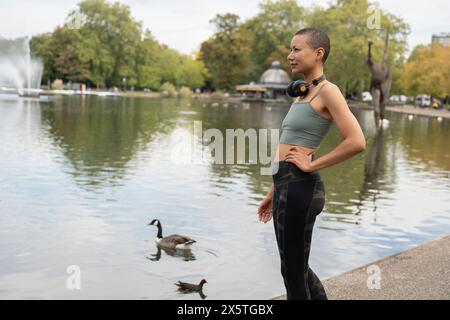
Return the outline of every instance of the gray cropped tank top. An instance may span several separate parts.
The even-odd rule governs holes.
[[[280,139],[280,143],[316,148],[318,147],[328,131],[332,121],[320,114],[312,107],[310,103],[318,94],[323,87],[329,83],[324,83],[317,91],[309,101],[305,102],[294,102],[290,108],[282,123],[282,131]]]

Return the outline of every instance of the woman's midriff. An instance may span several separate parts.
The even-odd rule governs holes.
[[[286,156],[290,151],[293,148],[297,150],[306,154],[310,154],[315,152],[318,148],[312,148],[301,146],[286,144],[280,143],[278,149],[278,156],[280,158],[276,161],[284,161],[284,160]],[[310,155],[310,159],[312,159],[312,155]]]

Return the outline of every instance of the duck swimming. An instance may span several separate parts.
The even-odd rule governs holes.
[[[187,250],[191,249],[191,245],[196,242],[196,241],[189,237],[182,235],[175,234],[163,237],[162,229],[162,225],[158,219],[154,219],[147,225],[153,225],[157,227],[158,231],[156,241],[155,239],[156,244],[162,248],[171,249],[180,249]]]
[[[179,282],[174,284],[177,286],[178,286],[178,290],[179,290],[186,293],[189,292],[202,292],[203,288],[203,285],[208,282],[204,279],[202,279],[198,285],[184,282],[178,281]]]

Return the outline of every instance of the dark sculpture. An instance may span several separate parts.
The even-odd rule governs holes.
[[[389,64],[389,33],[386,36],[383,60],[381,67],[373,58],[372,55],[372,48],[373,42],[371,41],[368,42],[368,58],[367,62],[371,70],[372,78],[371,77],[370,92],[371,92],[374,109],[375,122],[377,129],[381,124],[382,120],[384,119],[385,109],[388,102],[392,79]]]

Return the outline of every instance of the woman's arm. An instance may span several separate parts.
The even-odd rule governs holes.
[[[340,133],[343,140],[337,147],[328,153],[316,159],[311,162],[311,171],[319,170],[339,163],[365,150],[366,142],[363,132],[357,120],[349,108],[345,99],[337,86],[333,84],[327,86],[322,90],[321,97],[324,101]]]
[[[274,189],[274,185],[272,182],[271,186],[268,191],[265,197],[273,198],[271,197],[273,197]]]

